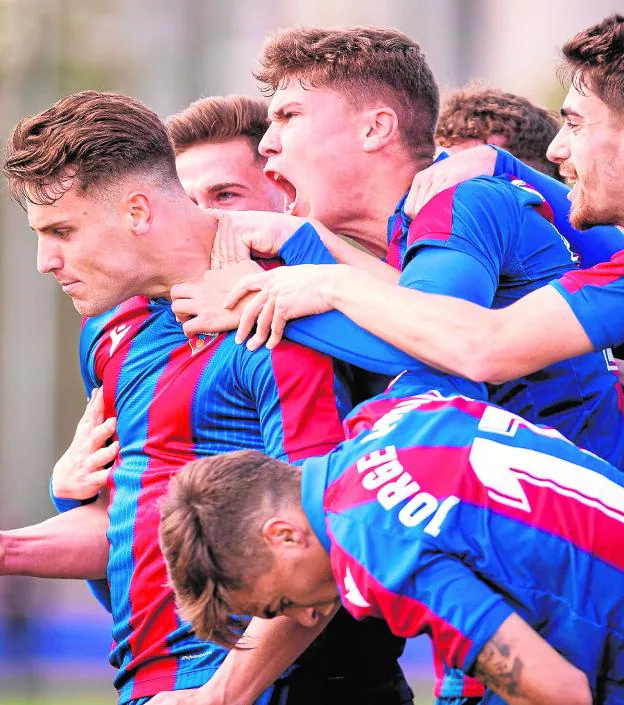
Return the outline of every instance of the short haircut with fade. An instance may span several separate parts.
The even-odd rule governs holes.
[[[191,103],[186,109],[167,118],[165,123],[177,155],[200,142],[218,142],[241,137],[248,139],[253,150],[257,154],[258,146],[268,126],[267,104],[265,100],[241,95],[232,95],[227,97],[215,96],[202,98]]]
[[[571,81],[575,88],[582,94],[587,87],[614,112],[624,116],[624,15],[614,14],[577,34],[562,47],[563,61],[558,73],[562,81]]]
[[[263,48],[259,61],[260,66],[254,75],[264,86],[263,91],[272,94],[292,78],[299,80],[301,85],[331,89],[344,95],[351,104],[359,107],[381,99],[395,110],[399,119],[399,131],[403,144],[417,159],[432,158],[434,151],[434,132],[439,110],[439,93],[437,84],[420,46],[398,30],[359,26],[333,28],[307,27],[287,29],[268,39]]]
[[[486,143],[493,134],[504,137],[504,147],[518,158],[535,164],[543,172],[558,178],[558,165],[549,162],[546,157],[548,147],[560,129],[560,121],[557,114],[533,103],[524,97],[474,83],[450,94],[443,106],[436,131],[436,138],[441,147],[450,147],[465,140],[475,139]]]
[[[180,614],[193,628],[200,638],[233,646],[241,635],[241,620],[231,615],[227,593],[251,586],[256,578],[270,569],[274,560],[261,535],[261,526],[283,502],[300,502],[300,469],[255,451],[239,451],[203,458],[189,463],[172,480],[168,494],[161,508],[160,543]]]
[[[92,91],[84,91],[66,96],[38,114],[24,118],[18,123],[9,137],[3,171],[7,177],[12,197],[23,206],[28,202],[44,205],[53,203],[76,183],[80,192],[85,193],[93,188],[117,182],[129,173],[140,171],[163,183],[177,179],[173,147],[164,125],[156,113],[138,101],[125,95]]]

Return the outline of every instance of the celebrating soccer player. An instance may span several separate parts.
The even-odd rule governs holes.
[[[504,410],[482,402],[432,393],[400,399],[375,401],[363,405],[348,421],[348,439],[325,457],[306,461],[301,471],[257,453],[236,453],[190,463],[175,479],[163,509],[161,541],[179,604],[200,634],[228,639],[231,614],[241,610],[271,618],[285,613],[309,626],[333,609],[337,597],[354,616],[381,618],[402,637],[428,633],[447,664],[472,674],[510,704],[620,703],[624,697],[622,672],[624,560],[619,548],[624,540],[624,478],[616,468],[568,442],[554,430],[537,427]],[[247,545],[254,560],[240,558],[233,546]],[[501,701],[487,693],[486,702]]]

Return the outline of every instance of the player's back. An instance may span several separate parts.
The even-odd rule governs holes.
[[[459,251],[474,258],[483,273],[483,285],[491,287],[491,296],[483,303],[494,308],[504,307],[577,267],[572,254],[554,226],[540,214],[541,196],[523,182],[511,182],[505,178],[482,177],[464,183],[441,193],[429,202],[412,223],[399,212],[395,216],[393,230],[396,247],[405,249],[403,268],[425,248],[445,248]],[[575,443],[592,451],[619,467],[624,466],[624,402],[615,367],[606,353],[596,352],[556,363],[535,373],[498,385],[489,385],[490,400],[534,422],[553,426]]]
[[[507,615],[515,611],[576,666],[587,674],[597,702],[615,702],[624,695],[624,554],[624,479],[617,469],[593,455],[579,449],[550,429],[541,429],[500,408],[460,397],[444,398],[435,392],[401,400],[380,400],[361,405],[346,422],[349,439],[329,456],[325,501],[329,531],[341,550],[331,549],[341,578],[347,569],[361,591],[361,617],[380,609],[397,633],[406,635],[429,629],[446,644],[448,663],[455,667],[468,667]]]

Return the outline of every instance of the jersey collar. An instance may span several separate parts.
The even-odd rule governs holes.
[[[323,509],[324,497],[327,482],[328,460],[326,455],[321,457],[308,459],[303,463],[301,484],[302,504],[303,509],[314,532],[328,554],[330,550],[330,541],[326,529],[325,514]]]

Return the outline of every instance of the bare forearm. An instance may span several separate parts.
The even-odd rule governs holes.
[[[90,505],[77,508],[49,519],[36,525],[13,530],[0,532],[0,575],[25,575],[37,577],[54,578],[100,579],[106,577],[108,554],[108,543],[106,535],[108,519],[105,507],[97,502]]]
[[[564,658],[517,615],[512,614],[500,627],[478,656],[474,675],[511,705],[591,705],[592,697],[586,676]]]
[[[351,267],[341,267],[329,282],[326,297],[331,305],[366,329],[414,357],[442,370],[478,381],[503,382],[543,368],[553,362],[590,351],[591,343],[563,298],[551,287],[544,287],[505,309],[491,310],[457,298],[420,292],[395,286]]]
[[[212,705],[218,703],[230,705],[251,705],[295,660],[306,649],[330,621],[324,618],[314,628],[307,628],[286,617],[280,617],[270,620],[253,618],[240,643],[244,648],[231,650],[224,662],[207,685],[197,692],[197,704],[208,702]],[[202,698],[203,692],[210,697]]]

